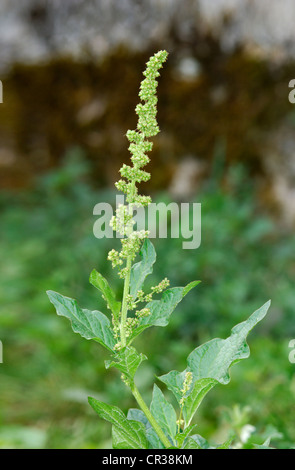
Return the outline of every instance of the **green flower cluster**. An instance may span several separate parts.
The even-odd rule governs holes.
[[[193,375],[192,372],[188,371],[185,373],[185,377],[184,379],[182,388],[180,391],[182,396],[181,397],[179,401],[180,409],[180,413],[179,418],[176,422],[176,423],[178,427],[178,433],[179,433],[184,424],[184,420],[182,419],[182,415],[185,402],[191,387],[193,379]]]
[[[157,99],[156,92],[158,83],[156,79],[159,75],[159,70],[167,58],[168,54],[166,51],[158,51],[147,63],[146,71],[143,73],[146,78],[142,81],[140,88],[139,97],[143,103],[138,104],[136,108],[136,112],[138,116],[137,130],[128,130],[126,136],[130,143],[129,149],[133,166],[123,164],[120,173],[122,178],[115,185],[118,190],[126,194],[126,204],[120,204],[116,210],[116,214],[111,220],[110,224],[112,228],[125,238],[121,239],[122,247],[121,252],[112,249],[108,254],[108,258],[112,263],[113,268],[121,266],[126,259],[126,266],[120,269],[119,274],[121,278],[126,278],[130,270],[130,264],[134,259],[140,248],[143,240],[149,236],[148,231],[133,231],[134,220],[133,219],[133,209],[137,206],[147,206],[151,201],[151,197],[138,194],[137,183],[145,182],[150,179],[150,174],[142,169],[150,160],[146,153],[151,151],[153,144],[146,138],[154,136],[160,131],[156,120],[157,108]]]
[[[151,302],[154,294],[158,294],[163,292],[170,284],[169,280],[165,277],[157,286],[151,287],[151,293],[145,294],[143,290],[138,290],[136,299],[130,294],[126,294],[126,303],[127,311],[135,310],[133,317],[126,317],[125,328],[125,335],[127,339],[130,336],[135,328],[139,325],[141,319],[150,315],[151,312],[148,306],[138,309],[138,304],[149,302]],[[115,335],[115,337],[118,341],[115,347],[115,350],[120,350],[122,345],[119,339],[120,333],[120,327],[113,322],[113,328]]]
[[[183,405],[185,401],[187,393],[189,392],[192,382],[193,377],[192,372],[187,371],[185,375],[185,380],[184,378],[183,386],[181,390],[182,397],[180,400],[180,405]]]
[[[149,302],[151,301],[154,294],[158,294],[163,292],[170,284],[169,280],[166,278],[164,278],[157,286],[151,287],[151,291],[149,294],[145,294],[142,289],[137,292],[137,302]]]

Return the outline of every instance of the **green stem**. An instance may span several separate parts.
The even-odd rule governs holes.
[[[181,422],[182,418],[183,408],[184,404],[182,404],[180,410],[180,412],[178,422],[178,435],[180,432],[181,426]]]
[[[126,324],[128,309],[128,305],[127,298],[129,294],[130,285],[130,281],[132,262],[132,256],[128,256],[126,263],[126,274],[124,282],[122,305],[121,317],[120,332],[121,343],[122,347],[126,347]],[[132,198],[134,196],[135,188],[135,181],[132,181],[130,192]],[[129,215],[133,215],[133,208],[131,203],[129,203]],[[127,235],[130,236],[130,234]]]
[[[120,335],[122,347],[126,347],[126,324],[128,308],[127,297],[129,293],[130,284],[131,268],[131,262],[132,264],[131,256],[127,257],[126,268],[127,271],[124,283],[123,297],[122,304],[121,320],[120,329]]]
[[[133,395],[141,409],[154,429],[164,446],[167,448],[171,447],[171,444],[167,437],[166,437],[164,433],[151,413],[149,409],[138,390],[135,384],[134,383],[130,386]]]

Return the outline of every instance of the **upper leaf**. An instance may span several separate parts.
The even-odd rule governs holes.
[[[137,296],[137,292],[141,289],[145,280],[148,275],[152,273],[152,267],[156,260],[156,253],[153,245],[151,241],[147,238],[144,242],[139,253],[142,258],[142,260],[132,266],[130,280],[130,293],[135,300]]]
[[[113,291],[109,285],[107,280],[98,272],[94,269],[91,273],[90,275],[90,279],[89,280],[91,284],[99,290],[100,290],[104,297],[115,318],[118,320],[121,307],[121,303],[116,300],[115,295]]]
[[[125,375],[130,379],[133,380],[136,372],[139,366],[143,361],[148,358],[142,353],[138,354],[134,347],[126,347],[118,352],[114,357],[114,360],[105,362],[107,368],[111,367],[115,367],[121,371]]]
[[[151,403],[150,410],[153,415],[162,429],[167,435],[171,437],[173,442],[176,432],[176,415],[175,411],[173,407],[166,399],[159,387],[155,384],[154,386],[152,402]]]
[[[131,335],[129,339],[129,344],[139,334],[147,328],[154,326],[159,326],[163,327],[167,325],[169,321],[169,317],[176,307],[188,292],[194,287],[200,283],[200,281],[194,281],[189,284],[185,287],[175,287],[164,291],[163,295],[161,300],[154,300],[148,303],[146,306],[150,311],[152,313],[146,317],[141,318],[138,325],[134,330]]]
[[[121,409],[115,406],[106,404],[95,399],[96,398],[89,397],[88,399],[89,403],[100,417],[112,423],[113,427],[112,431],[113,441],[113,447],[120,449],[144,449],[148,448],[148,443],[144,424],[138,421],[130,420],[127,418]]]
[[[193,376],[193,380],[188,397],[186,398],[183,411],[186,425],[190,424],[192,418],[204,397],[216,383],[227,384],[230,380],[229,369],[234,364],[250,356],[250,349],[246,342],[247,336],[254,326],[264,318],[270,305],[270,300],[250,316],[249,319],[237,325],[232,329],[231,334],[226,340],[218,339],[212,340],[197,348],[189,355],[187,360],[188,366],[186,370],[182,372],[172,371],[163,376],[159,377],[175,395],[178,401],[181,399],[181,390],[186,371],[192,372]]]
[[[99,311],[92,311],[85,309],[81,309],[75,300],[64,296],[54,291],[47,291],[47,294],[51,302],[55,307],[58,315],[66,317],[71,321],[71,325],[74,332],[79,334],[86,339],[92,339],[98,342],[111,351],[116,343],[110,324],[109,319],[104,314]]]
[[[259,309],[252,314],[249,319],[235,326],[231,331],[231,336],[225,340],[219,339],[214,339],[195,349],[188,357],[188,366],[196,381],[203,378],[211,378],[216,380],[222,384],[226,384],[230,382],[229,370],[230,366],[243,359],[248,358],[250,354],[250,350],[246,340],[247,336],[254,326],[264,318],[270,306],[270,300]]]

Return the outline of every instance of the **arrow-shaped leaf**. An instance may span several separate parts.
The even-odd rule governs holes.
[[[188,357],[188,366],[194,377],[197,380],[204,378],[212,378],[222,384],[226,384],[230,382],[229,369],[233,364],[238,362],[243,359],[248,358],[250,354],[250,350],[246,340],[249,333],[254,327],[259,322],[265,317],[270,305],[269,301],[250,316],[249,319],[235,326],[231,332],[231,336],[224,340],[220,339],[214,339],[195,349]]]
[[[187,360],[188,366],[186,370],[182,372],[172,371],[163,376],[159,377],[175,395],[178,401],[181,399],[181,390],[186,371],[192,372],[193,376],[193,382],[189,394],[186,398],[183,411],[186,425],[189,425],[193,416],[206,394],[218,383],[225,384],[229,383],[230,379],[229,370],[232,365],[243,359],[248,358],[250,354],[250,350],[246,340],[247,336],[254,326],[264,318],[270,305],[270,300],[251,315],[249,319],[235,326],[231,332],[231,336],[224,340],[220,339],[215,339],[206,343],[192,351]]]
[[[113,447],[120,449],[144,449],[148,448],[148,440],[147,442],[145,427],[143,423],[133,420],[129,420],[125,415],[121,409],[115,406],[109,405],[99,401],[94,398],[90,397],[88,399],[89,403],[97,414],[102,418],[110,422],[113,426],[112,432],[113,440]]]
[[[162,327],[167,326],[170,316],[176,307],[188,292],[194,287],[200,283],[200,281],[194,281],[189,284],[185,287],[177,287],[165,290],[162,296],[162,300],[154,300],[148,303],[146,306],[150,311],[152,313],[146,317],[141,318],[137,328],[135,328],[132,334],[129,339],[129,345],[135,337],[147,328],[154,326],[160,326]]]
[[[55,306],[57,314],[65,317],[70,320],[73,331],[80,334],[83,337],[87,339],[92,339],[98,342],[108,349],[112,351],[116,342],[111,328],[109,319],[102,313],[98,311],[92,311],[85,309],[81,309],[77,303],[77,301],[71,298],[66,297],[54,291],[46,291],[51,303]]]
[[[167,435],[171,437],[173,441],[176,433],[176,419],[177,419],[175,411],[173,407],[166,399],[159,387],[155,383],[153,391],[153,396],[150,408],[150,410],[153,415],[162,429]]]

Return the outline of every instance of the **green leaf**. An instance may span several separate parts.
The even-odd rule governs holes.
[[[227,384],[230,382],[229,369],[232,365],[243,359],[248,358],[250,354],[250,350],[246,340],[249,333],[254,327],[259,322],[265,317],[270,305],[270,300],[259,309],[252,314],[249,319],[237,325],[232,329],[231,334],[226,340],[218,339],[214,339],[195,349],[188,357],[188,365],[196,381],[203,378],[212,378],[222,384]]]
[[[128,411],[127,415],[127,419],[137,421],[142,423],[147,427],[151,426],[147,418],[142,410],[134,408],[130,408]]]
[[[113,444],[113,448],[124,449],[144,449],[148,448],[148,443],[144,424],[140,422],[127,419],[127,418],[121,409],[115,406],[109,405],[99,401],[94,398],[90,397],[88,399],[89,403],[97,414],[102,418],[110,422],[113,426],[112,430]]]
[[[206,379],[201,379],[196,381],[193,385],[191,392],[188,396],[185,401],[185,405],[183,411],[185,422],[189,423],[196,412],[207,393],[217,384],[217,381],[213,379],[208,378]]]
[[[142,424],[136,421],[128,421],[132,424],[133,430],[131,435],[127,429],[121,426],[117,426],[113,425],[112,428],[112,443],[114,449],[148,449],[149,445],[144,427]]]
[[[234,437],[231,437],[227,439],[223,444],[219,445],[218,445],[217,449],[229,449],[230,447],[230,446],[234,440]]]
[[[181,448],[186,449],[202,449],[202,447],[191,437],[189,437],[186,441],[183,447]]]
[[[193,281],[191,282],[183,288],[182,297],[185,297],[190,291],[192,289],[197,286],[197,285],[201,283],[201,281],[197,280],[198,281]]]
[[[142,410],[136,409],[129,409],[127,416],[127,419],[132,420],[138,421],[144,424],[146,429],[146,434],[149,444],[149,448],[154,449],[163,449],[164,447],[159,437],[153,428],[145,415]]]
[[[182,373],[177,371],[173,370],[168,373],[162,376],[157,377],[159,380],[166,384],[167,388],[172,391],[178,402],[179,402],[182,396],[181,388],[182,389],[183,388],[183,384],[185,379],[186,370],[185,369]]]
[[[141,326],[151,327],[149,326],[160,326],[164,327],[168,325],[170,315],[188,292],[195,286],[200,282],[196,280],[194,283],[190,283],[187,287],[177,287],[165,290],[163,294],[161,300],[155,300],[150,302],[145,306],[152,312],[149,316],[142,318],[139,324],[139,328]]]
[[[75,300],[64,296],[54,291],[46,291],[51,303],[55,306],[57,314],[67,318],[71,321],[71,325],[74,332],[79,334],[86,339],[92,339],[98,342],[111,351],[116,343],[110,324],[109,319],[102,313],[98,311],[92,311],[84,309],[81,309]]]
[[[205,396],[217,383],[226,384],[230,382],[229,369],[230,367],[241,360],[249,357],[250,353],[250,349],[246,342],[247,336],[254,326],[264,318],[270,305],[270,300],[251,315],[249,319],[237,325],[232,329],[231,334],[226,340],[218,339],[214,339],[197,348],[189,355],[187,360],[188,366],[186,370],[182,372],[172,371],[163,376],[159,377],[175,395],[178,401],[181,399],[181,390],[186,371],[192,372],[193,376],[193,382],[188,396],[185,402],[183,412],[186,425],[189,425],[194,414]]]
[[[135,300],[137,296],[137,292],[142,289],[143,284],[147,276],[152,273],[152,267],[156,260],[156,253],[153,245],[149,239],[145,239],[143,244],[139,253],[142,258],[142,260],[132,266],[131,274],[130,279],[130,293]]]
[[[214,449],[214,447],[211,447],[207,440],[201,436],[196,434],[197,435],[189,436],[187,439],[184,444],[183,449]]]
[[[182,448],[185,449],[202,449],[202,448],[196,440],[192,437],[188,437],[185,442]]]
[[[152,313],[146,317],[140,319],[139,325],[134,330],[132,334],[129,339],[129,345],[133,340],[134,338],[147,328],[154,326],[159,326],[164,327],[168,325],[170,316],[176,307],[188,292],[194,287],[200,283],[200,281],[195,281],[184,287],[175,287],[167,290],[163,292],[161,300],[156,300],[149,302],[146,306]]]
[[[146,435],[150,445],[150,448],[155,449],[163,449],[165,448],[161,440],[154,429],[152,427],[148,427],[146,431]]]
[[[136,372],[139,366],[143,361],[148,358],[142,353],[138,354],[134,347],[126,347],[118,352],[114,357],[114,361],[105,361],[106,368],[115,367],[121,371],[126,376],[133,381]]]
[[[175,437],[179,447],[181,447],[183,444],[185,440],[193,430],[194,428],[195,430],[196,426],[195,424],[189,426],[181,432],[176,435]]]
[[[115,295],[113,291],[109,285],[107,280],[98,272],[95,269],[91,272],[89,282],[95,287],[102,293],[116,320],[119,320],[119,316],[121,308],[121,303],[116,300]]]
[[[167,401],[159,387],[155,383],[153,391],[153,396],[150,408],[152,414],[162,429],[167,435],[171,437],[173,442],[176,432],[176,421],[177,419],[175,411],[172,405]]]
[[[270,447],[270,444],[271,438],[267,438],[269,439],[266,439],[264,443],[261,445],[257,444],[253,444],[253,447],[256,449],[265,450],[274,449],[276,448]]]
[[[192,385],[185,401],[183,409],[183,415],[187,427],[190,424],[191,420],[201,403],[206,394],[218,383],[216,380],[208,378],[209,379],[204,379],[196,380]],[[182,372],[172,371],[165,375],[158,377],[161,381],[165,383],[169,390],[171,390],[175,396],[178,402],[179,402],[182,396],[181,388],[183,388],[183,384],[185,377],[187,369]]]

